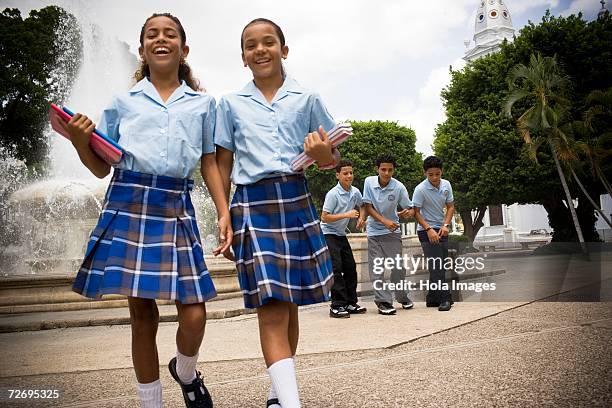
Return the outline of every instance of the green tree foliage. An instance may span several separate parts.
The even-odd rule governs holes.
[[[442,93],[448,119],[437,128],[434,150],[445,162],[445,176],[451,181],[456,192],[456,205],[463,219],[467,234],[473,238],[481,224],[479,220],[488,204],[542,203],[548,212],[549,221],[555,232],[553,239],[560,241],[576,240],[576,233],[573,227],[570,213],[563,201],[564,195],[550,152],[541,148],[537,155],[539,166],[530,160],[522,138],[516,128],[516,123],[503,115],[504,101],[509,92],[506,79],[511,68],[517,64],[528,64],[531,54],[539,52],[544,56],[557,56],[558,63],[572,81],[567,97],[572,102],[568,114],[568,121],[581,119],[586,106],[586,97],[592,90],[609,88],[612,82],[612,65],[608,63],[612,58],[612,17],[608,15],[596,21],[586,22],[580,16],[554,17],[547,13],[539,24],[530,23],[522,29],[512,44],[504,43],[500,52],[471,62],[461,71],[452,71],[452,82]],[[577,213],[586,241],[598,239],[594,227],[595,218],[593,209],[576,186],[570,183],[570,191],[579,202]],[[591,175],[583,174],[589,169],[585,165],[585,171],[578,174],[589,191],[603,192],[603,186]],[[518,103],[515,109],[524,111],[528,105]],[[476,211],[476,219],[472,220],[471,210]]]
[[[508,68],[501,54],[494,54],[469,64],[463,71],[451,71],[452,83],[441,93],[445,103],[447,120],[437,127],[434,148],[436,154],[444,160],[444,177],[450,180],[453,186],[456,208],[463,220],[466,234],[471,242],[482,225],[482,219],[488,205],[517,202],[525,203],[538,201],[542,183],[549,182],[551,173],[545,166],[539,167],[530,160],[523,146],[524,142],[515,129],[515,124],[503,114],[502,108],[507,91],[506,77]],[[471,213],[472,209],[477,212],[474,218]]]
[[[44,132],[47,126],[47,115],[49,102],[61,103],[69,94],[72,82],[78,71],[82,55],[82,45],[81,36],[75,17],[57,6],[50,6],[39,10],[33,10],[27,18],[23,19],[18,9],[5,9],[0,15],[0,53],[4,62],[0,65],[0,144],[14,153],[16,158],[25,161],[31,171],[43,169],[48,147]]]
[[[414,188],[422,179],[422,156],[415,151],[416,135],[412,129],[399,125],[395,122],[381,121],[370,121],[366,122],[352,121],[354,135],[340,146],[342,158],[351,160],[354,165],[354,178],[353,185],[363,192],[363,184],[366,177],[377,174],[374,161],[379,154],[387,152],[395,155],[398,165],[395,171],[394,177],[406,185],[408,191],[412,192]],[[334,170],[321,171],[314,166],[310,167],[306,174],[316,207],[320,211],[326,194],[337,182]]]

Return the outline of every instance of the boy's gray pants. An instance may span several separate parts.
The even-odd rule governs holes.
[[[389,275],[388,270],[384,270],[381,274],[374,273],[374,258],[390,258],[394,260],[394,267],[396,263],[396,256],[399,254],[402,258],[402,242],[400,233],[389,233],[389,234],[374,236],[368,236],[368,263],[370,279],[374,287],[374,299],[377,305],[383,302],[393,304],[393,295],[389,289],[380,287],[379,284],[374,285],[375,280],[380,280],[386,283],[390,281],[396,283],[403,281],[406,275],[405,268],[391,268],[390,279],[384,278]],[[408,290],[395,290],[395,298],[397,302],[404,302],[408,301]],[[379,268],[384,268],[384,263]]]

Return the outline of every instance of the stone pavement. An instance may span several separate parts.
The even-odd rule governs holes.
[[[612,406],[612,382],[612,269],[606,261],[595,275],[574,262],[551,286],[551,273],[535,274],[542,264],[526,258],[503,261],[507,273],[485,277],[503,285],[511,301],[484,301],[491,296],[467,296],[444,314],[417,301],[413,310],[399,310],[396,316],[379,316],[370,297],[361,298],[360,302],[369,309],[367,314],[344,319],[329,319],[326,304],[301,307],[300,312],[301,338],[296,360],[303,407],[347,407],[544,406]],[[4,333],[0,334],[0,407],[137,407],[128,325],[112,325]],[[263,407],[270,382],[260,352],[256,314],[245,315],[208,321],[198,365],[215,400],[215,407]],[[167,372],[166,363],[175,353],[176,322],[160,323],[157,341],[166,407],[183,407],[181,393]],[[61,389],[60,398],[46,401],[6,399],[8,389]],[[230,310],[231,302],[239,309],[240,299],[209,302],[209,310]],[[528,300],[515,299],[519,293]],[[546,260],[557,271],[558,266]]]
[[[346,319],[329,319],[325,304],[303,308],[300,313],[301,337],[297,360],[298,377],[304,407],[519,406],[610,406],[612,361],[612,303],[606,302],[458,303],[446,314],[418,303],[412,311],[398,310],[397,316],[381,316],[375,313],[372,301],[366,298],[362,303],[370,309],[367,314]],[[58,400],[40,403],[30,400],[20,403],[1,401],[3,407],[55,406],[68,407],[136,407],[134,376],[131,366],[129,326],[102,326],[0,334],[0,388],[59,389],[63,392]],[[263,407],[269,383],[260,354],[255,315],[209,321],[201,352],[199,366],[215,400],[215,407]],[[180,393],[168,375],[165,363],[173,354],[176,323],[161,323],[158,339],[165,407],[182,407]]]

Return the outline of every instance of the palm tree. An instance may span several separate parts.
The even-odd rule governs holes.
[[[599,90],[592,91],[586,99],[588,108],[584,114],[584,125],[595,137],[586,139],[585,141],[577,142],[577,145],[588,158],[591,166],[591,170],[594,176],[598,177],[610,197],[612,197],[612,187],[601,169],[601,163],[612,154],[612,150],[606,147],[612,139],[612,132],[609,127],[612,122],[612,87],[604,91]],[[597,134],[595,123],[599,118],[608,122],[608,128],[603,130],[601,134]]]
[[[544,143],[548,144],[563,188],[582,250],[586,253],[586,247],[573,202],[559,158],[569,161],[573,158],[573,151],[567,148],[569,141],[559,125],[566,113],[570,104],[563,96],[569,85],[569,81],[558,66],[555,57],[543,57],[539,54],[531,54],[529,66],[518,64],[511,69],[508,78],[510,93],[507,98],[504,110],[508,116],[512,117],[512,108],[515,103],[521,100],[527,100],[531,105],[517,120],[518,129],[530,149],[530,153],[535,157],[536,150]],[[532,133],[537,136],[532,138]]]

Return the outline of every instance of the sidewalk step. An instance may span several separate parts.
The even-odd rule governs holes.
[[[73,327],[120,325],[130,324],[129,310],[126,306],[121,308],[78,310],[71,311],[10,314],[0,314],[0,333],[44,330]],[[207,319],[221,319],[254,313],[256,309],[245,309],[242,297],[210,301],[206,303]],[[176,305],[158,305],[161,322],[172,322],[177,321]]]

